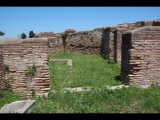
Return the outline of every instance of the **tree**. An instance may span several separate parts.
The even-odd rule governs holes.
[[[35,33],[32,31],[30,31],[29,34],[29,38],[31,38],[35,36]]]
[[[0,32],[0,36],[3,36],[5,33],[1,31]]]
[[[22,33],[21,36],[22,39],[25,39],[27,37],[25,33]]]

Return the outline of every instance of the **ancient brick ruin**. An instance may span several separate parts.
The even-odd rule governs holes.
[[[35,88],[34,89],[37,94],[44,93],[50,90],[49,68],[48,63],[48,39],[46,38],[38,38],[30,39],[32,38],[28,39],[8,39],[0,41],[0,45],[3,53],[3,64],[9,66],[9,71],[5,73],[5,80],[9,80],[12,87],[13,91],[21,94],[24,96],[31,96],[32,94],[31,88]],[[32,67],[35,63],[36,70],[35,74],[32,79],[32,77],[28,77],[27,78],[26,73],[29,69],[29,67]]]
[[[121,63],[122,69],[122,77],[126,84],[133,85],[141,86],[148,85],[160,82],[160,27],[158,26],[150,26],[146,27],[143,27],[135,29],[131,31],[129,31],[123,34],[122,43],[122,65]]]
[[[40,33],[39,35],[35,36],[37,38],[23,39],[7,39],[0,41],[0,64],[0,73],[2,77],[0,79],[0,85],[3,86],[4,75],[6,80],[10,77],[14,78],[10,81],[15,92],[22,93],[26,95],[30,95],[29,89],[35,85],[34,87],[37,94],[48,92],[50,88],[49,70],[48,63],[48,54],[56,54],[63,51],[71,51],[77,53],[92,55],[100,55],[105,58],[109,59],[111,61],[116,62],[122,65],[121,72],[122,77],[126,84],[131,85],[141,85],[154,83],[160,80],[158,76],[158,70],[159,62],[158,64],[159,56],[159,34],[160,20],[154,20],[152,21],[140,21],[133,23],[128,23],[120,24],[116,26],[109,26],[87,31],[75,31],[74,29],[70,29],[66,30],[67,34],[65,41],[61,38],[63,33],[58,33],[54,34],[51,32]],[[26,82],[25,72],[34,62],[37,69],[36,75],[31,79]],[[9,65],[9,73],[4,74],[3,68],[3,64]],[[148,60],[144,53],[148,54]],[[155,61],[157,63],[150,64]],[[142,44],[144,44],[140,47],[137,47]],[[158,27],[152,27],[156,25]],[[138,50],[140,52],[134,52]],[[140,41],[136,41],[136,39]],[[148,71],[152,71],[152,73]]]
[[[88,54],[92,54],[97,55],[101,54],[101,56],[110,60],[111,61],[121,64],[121,49],[122,39],[122,35],[125,31],[132,30],[133,30],[140,27],[147,26],[160,26],[160,20],[154,20],[152,21],[140,21],[133,23],[129,23],[119,24],[116,26],[111,26],[107,27],[97,28],[93,30],[85,31],[75,31],[75,33],[72,29],[72,32],[68,34],[68,36],[66,40],[66,44],[65,49],[67,51],[73,51],[77,53]],[[62,33],[58,33],[53,36],[55,37],[50,36],[50,42],[49,40],[50,48],[50,54],[55,54],[64,50],[62,37],[61,36]]]

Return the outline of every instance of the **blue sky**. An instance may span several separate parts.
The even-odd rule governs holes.
[[[52,32],[56,33],[63,32],[67,29],[74,29],[78,31],[88,30],[92,30],[95,28],[97,28],[109,26],[114,26],[118,24],[129,23],[146,20],[155,20],[160,19],[160,7],[111,7],[107,6],[99,7],[57,7],[53,6],[55,7],[0,7],[0,31],[4,32],[5,34],[4,36],[0,36],[0,39],[9,38],[18,38],[19,35],[24,32],[28,37],[29,31],[33,30],[33,32],[37,34],[41,32]]]

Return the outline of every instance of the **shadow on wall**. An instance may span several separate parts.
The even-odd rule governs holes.
[[[129,85],[129,79],[128,74],[132,72],[132,66],[131,66],[127,63],[130,63],[131,58],[130,53],[131,48],[132,50],[131,39],[131,34],[126,34],[122,35],[122,45],[121,52],[122,50],[121,54],[122,52],[121,63],[121,73],[122,79],[123,79],[125,84]]]

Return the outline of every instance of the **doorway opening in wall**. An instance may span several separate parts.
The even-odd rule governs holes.
[[[104,59],[99,55],[89,55],[81,54],[70,52],[62,52],[58,54],[53,54],[49,56],[49,59],[71,59],[72,61],[73,66],[71,67],[70,67],[65,64],[60,64],[57,62],[49,62],[50,72],[51,89],[54,90],[60,90],[64,88],[68,88],[85,87],[104,87],[108,85],[110,86],[123,84],[121,80],[117,79],[117,75],[118,77],[120,74],[120,65],[115,63],[110,64],[108,61],[109,60]]]

